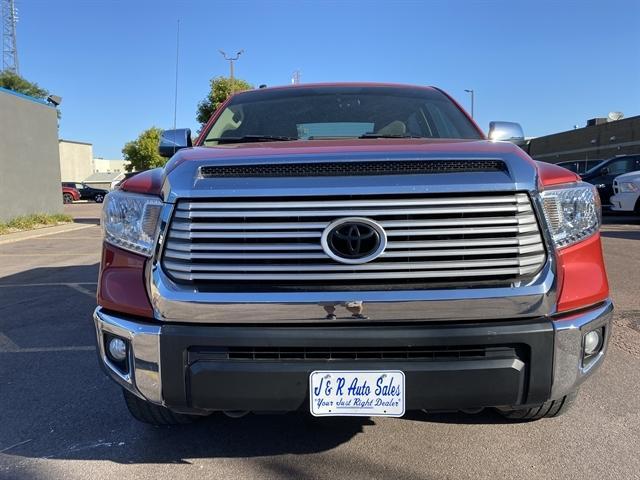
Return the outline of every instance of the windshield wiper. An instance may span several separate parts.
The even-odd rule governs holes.
[[[361,135],[357,138],[363,139],[374,138],[428,138],[426,137],[418,136],[402,134],[382,134],[370,133],[366,133]]]
[[[227,137],[209,138],[205,139],[205,143],[210,142],[218,142],[219,144],[228,143],[270,142],[273,141],[293,141],[299,139],[295,137],[282,136],[262,135],[246,135],[244,136],[231,137]]]

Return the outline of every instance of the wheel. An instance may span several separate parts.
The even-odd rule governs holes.
[[[497,410],[506,418],[511,420],[528,421],[538,420],[544,418],[551,418],[559,416],[566,412],[570,407],[576,397],[577,393],[575,392],[556,400],[553,400],[537,405],[526,408],[502,409]]]
[[[167,425],[181,425],[191,423],[203,417],[196,415],[189,415],[176,413],[162,406],[145,401],[128,391],[123,389],[124,400],[129,411],[134,418],[141,422],[158,426]]]
[[[97,203],[102,203],[104,199],[104,195],[102,194],[96,194],[94,198],[94,201]]]
[[[639,197],[636,202],[635,206],[634,211],[636,215],[640,215],[640,197]]]
[[[72,195],[68,193],[64,193],[63,196],[63,203],[65,204],[69,204],[73,203],[73,197]]]

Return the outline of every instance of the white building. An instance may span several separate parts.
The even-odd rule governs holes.
[[[130,162],[120,159],[106,159],[97,157],[93,159],[93,173],[122,173],[127,171],[126,167]]]
[[[93,147],[91,143],[59,139],[59,148],[61,179],[64,182],[85,182],[101,188],[105,185],[109,186],[112,180],[124,173],[129,162],[121,159],[115,159],[93,158]]]

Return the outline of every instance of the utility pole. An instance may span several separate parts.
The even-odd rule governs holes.
[[[301,73],[299,70],[295,70],[293,73],[291,80],[293,85],[299,84],[300,82],[301,77]]]
[[[474,105],[475,101],[474,96],[474,90],[472,89],[465,89],[465,92],[470,93],[471,97],[471,115],[473,119],[474,117]]]
[[[234,78],[234,62],[238,60],[240,56],[240,55],[244,53],[244,49],[237,52],[235,57],[227,57],[227,55],[224,51],[220,50],[218,51],[221,53],[225,60],[229,61],[230,65],[230,74],[231,90],[231,94],[233,94],[235,89]]]
[[[17,11],[14,0],[0,0],[2,2],[1,6],[2,14],[2,50],[3,48],[2,70],[7,70],[19,74],[19,67],[16,37],[16,26],[18,19]]]

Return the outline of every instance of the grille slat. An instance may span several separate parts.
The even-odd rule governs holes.
[[[294,222],[290,223],[278,222],[271,223],[267,222],[255,223],[246,222],[224,223],[210,223],[206,222],[194,223],[182,220],[175,220],[172,225],[173,230],[195,231],[206,230],[267,230],[290,229],[300,230],[311,229],[325,229],[330,222]],[[485,225],[518,225],[535,223],[535,217],[531,214],[523,214],[511,218],[499,217],[477,218],[478,219],[463,218],[428,220],[392,220],[379,222],[383,228],[406,227],[432,226]]]
[[[513,212],[526,212],[531,211],[530,206],[522,204],[518,205],[506,205],[497,205],[475,206],[421,208],[367,209],[308,210],[222,210],[216,211],[212,210],[206,211],[196,210],[184,211],[179,209],[175,214],[176,218],[192,219],[213,218],[231,218],[238,217],[242,218],[253,217],[259,218],[270,217],[337,217],[358,216],[375,217],[399,215],[428,215],[468,213]]]
[[[387,244],[386,251],[397,249],[441,248],[462,247],[524,245],[541,244],[540,234],[535,235],[523,235],[516,237],[485,238],[475,239],[453,240],[409,241],[392,241]],[[219,251],[284,251],[322,251],[320,244],[296,243],[273,243],[257,244],[235,243],[214,243],[216,244],[183,242],[173,240],[167,243],[167,249],[181,251],[208,251],[212,250]]]
[[[206,231],[193,231],[189,232],[175,231],[171,232],[169,239],[206,239],[229,238],[260,238],[264,239],[273,238],[308,238],[321,237],[322,232],[319,228],[317,231],[260,231],[256,232],[244,231],[240,232],[226,231],[218,231],[214,232]],[[486,227],[456,228],[442,229],[438,228],[428,229],[385,229],[386,233],[388,237],[397,236],[430,236],[453,235],[471,235],[505,233],[518,233],[533,232],[537,231],[537,225],[533,225]]]
[[[387,287],[417,282],[455,281],[471,287],[479,281],[498,279],[505,282],[538,272],[547,258],[528,194],[505,193],[485,195],[415,195],[302,198],[230,198],[219,201],[179,201],[169,231],[163,259],[163,267],[174,280],[184,282],[245,285],[249,282],[259,282],[261,286],[292,284],[300,287],[309,282],[309,289],[321,282],[346,282]],[[373,261],[358,265],[340,263],[325,253],[320,243],[323,230],[336,219],[355,216],[368,218],[382,225],[388,239],[386,251]]]
[[[480,260],[456,261],[418,262],[373,262],[359,265],[355,268],[359,271],[382,270],[408,270],[412,271],[429,270],[436,270],[445,268],[466,269],[497,266],[510,266],[515,265],[519,266],[539,263],[544,258],[544,254],[532,257]],[[232,272],[243,271],[251,272],[258,271],[270,271],[274,272],[291,271],[298,271],[302,268],[298,265],[258,264],[244,263],[240,265],[226,264],[196,264],[186,265],[176,262],[166,261],[165,266],[174,271],[200,272],[215,271],[228,271]],[[331,264],[312,264],[304,265],[304,269],[308,271],[345,271],[354,270],[354,266],[335,262]]]
[[[452,270],[425,271],[375,272],[336,273],[304,274],[295,273],[285,274],[263,273],[264,274],[248,273],[237,274],[233,273],[187,273],[175,271],[171,274],[176,278],[189,281],[200,280],[237,281],[271,281],[275,280],[282,281],[297,281],[356,280],[398,280],[407,278],[416,279],[434,279],[458,277],[501,277],[505,276],[512,277],[527,274],[531,274],[540,269],[538,265],[530,267],[517,267],[498,269]]]
[[[211,360],[218,361],[222,360],[239,361],[245,360],[256,361],[271,361],[275,360],[286,361],[349,360],[362,360],[366,361],[374,359],[399,360],[411,359],[431,361],[437,361],[466,360],[478,358],[498,358],[517,357],[517,346],[465,347],[434,347],[426,346],[396,347],[261,347],[243,346],[241,347],[192,347],[189,351],[189,356],[192,361],[201,360]]]
[[[305,250],[303,251],[314,250],[321,251],[322,247],[318,244],[288,243],[251,244],[237,243],[217,243],[213,244],[199,243],[189,243],[191,242],[182,243],[178,241],[168,241],[167,248],[172,250],[187,251],[200,251],[205,250],[228,251],[242,250],[243,251],[262,251],[267,250],[280,251],[284,250],[288,251]]]
[[[399,199],[395,198],[383,200],[355,200],[333,201],[329,200],[313,201],[292,201],[286,202],[287,208],[305,208],[321,206],[326,208],[341,207],[351,208],[356,207],[382,207],[386,208],[395,207],[418,206],[449,205],[490,204],[514,203],[513,197],[497,196],[485,196],[487,197],[439,198],[417,198]],[[273,202],[268,200],[263,202],[193,202],[187,201],[179,203],[178,210],[187,210],[236,209],[240,208],[250,210],[277,209],[283,206],[283,201]],[[528,204],[527,198],[516,198],[515,203],[522,204]]]
[[[300,259],[324,259],[329,261],[330,257],[323,253],[306,252],[302,253],[298,252],[286,253],[264,252],[260,253],[250,252],[231,253],[227,252],[185,252],[168,249],[165,253],[165,258],[180,259],[186,260],[193,259]],[[472,256],[506,254],[518,254],[540,252],[544,251],[539,243],[528,247],[513,247],[470,249],[440,249],[424,250],[388,251],[383,254],[384,258],[401,257],[435,257],[458,256]]]

